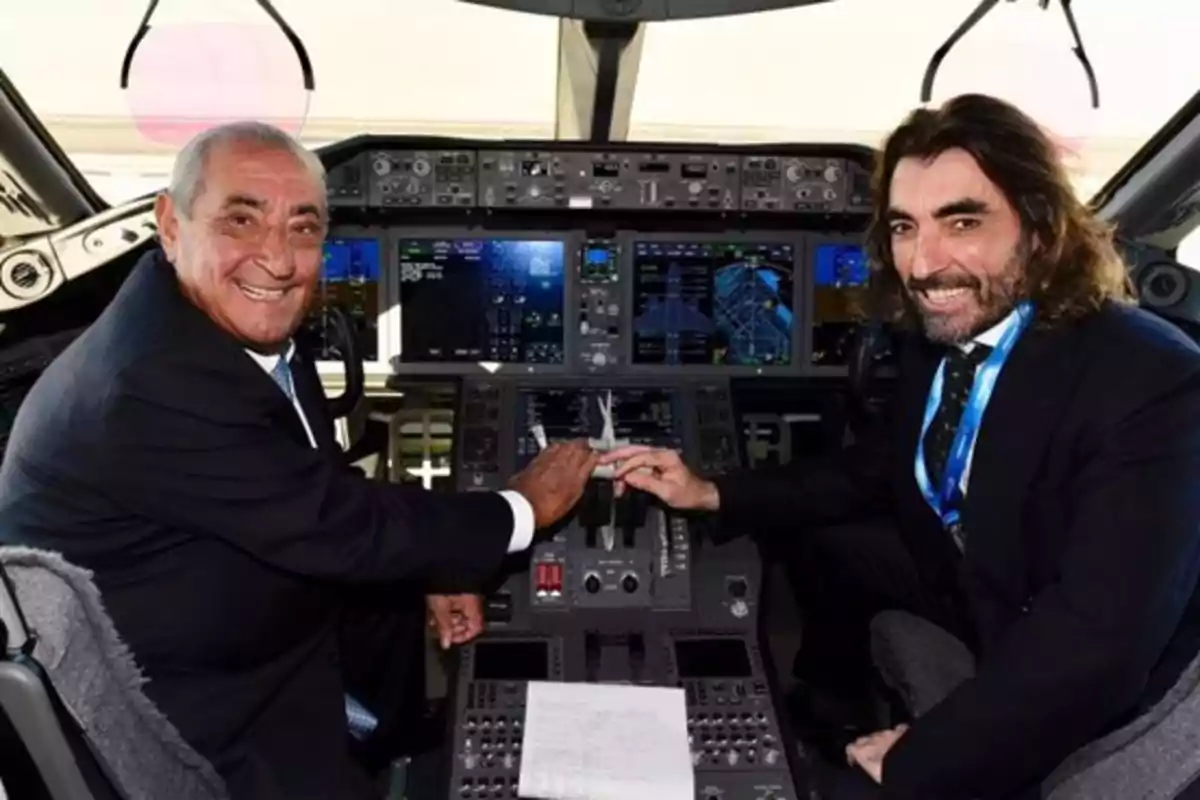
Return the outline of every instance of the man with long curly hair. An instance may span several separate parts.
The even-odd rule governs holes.
[[[800,459],[788,467],[706,478],[695,475],[670,451],[631,447],[606,456],[626,485],[655,494],[676,508],[713,511],[728,536],[773,525],[789,553],[806,620],[799,672],[808,683],[830,685],[869,671],[869,630],[894,608],[924,632],[931,673],[956,673],[936,700],[914,709],[909,723],[863,736],[845,749],[857,771],[835,777],[825,796],[946,800],[1038,796],[1037,786],[1078,748],[1129,721],[1160,699],[1200,649],[1200,349],[1177,329],[1133,305],[1125,269],[1108,232],[1075,197],[1051,140],[1028,116],[1001,100],[971,94],[912,114],[888,137],[878,161],[869,245],[880,312],[908,330],[889,427],[828,460]]]

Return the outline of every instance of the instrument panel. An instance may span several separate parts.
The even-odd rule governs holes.
[[[377,362],[394,374],[597,374],[648,373],[800,376],[845,374],[851,335],[864,314],[869,275],[860,235],[730,231],[718,233],[644,233],[622,230],[600,238],[578,231],[470,229],[455,226],[441,229],[393,227],[334,229],[327,243],[319,303],[308,324],[323,343],[323,304],[338,303],[350,310],[367,363]],[[336,361],[333,347],[321,350],[321,360]]]
[[[699,474],[713,475],[766,460],[767,453],[740,445],[747,426],[760,430],[770,414],[740,415],[735,411],[735,378],[843,378],[871,280],[862,240],[868,219],[870,154],[861,148],[830,146],[729,147],[362,138],[326,156],[332,221],[319,300],[349,306],[362,349],[395,390],[441,376],[458,386],[450,473],[459,491],[501,490],[549,442],[587,437],[598,448],[630,443],[672,448]],[[684,693],[697,800],[797,800],[808,795],[801,751],[788,731],[786,712],[758,633],[764,565],[750,536],[710,537],[704,522],[631,488],[618,496],[609,474],[594,474],[573,511],[512,562],[486,602],[487,632],[463,648],[451,693],[447,798],[517,797],[527,683],[545,680],[677,687]],[[779,451],[788,450],[789,418],[780,418]],[[321,333],[320,303],[309,324]]]
[[[869,205],[870,153],[863,148],[838,146],[718,147],[604,145],[560,142],[506,143],[365,137],[345,143],[325,157],[332,223],[320,298],[308,325],[322,342],[322,306],[334,302],[347,306],[357,323],[361,348],[376,371],[412,375],[672,373],[787,376],[845,374],[849,336],[861,317],[869,275],[861,246]],[[320,361],[337,361],[336,347],[322,351]]]

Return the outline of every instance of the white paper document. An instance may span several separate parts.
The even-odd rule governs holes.
[[[553,800],[694,800],[694,780],[686,721],[686,703],[683,689],[582,683],[529,682],[519,778],[520,796]]]

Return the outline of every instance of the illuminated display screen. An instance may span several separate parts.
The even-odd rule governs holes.
[[[863,319],[870,274],[868,261],[862,247],[852,243],[827,243],[816,246],[814,253],[814,317],[812,362],[817,365],[838,366],[846,364],[848,355],[846,351],[853,329]]]
[[[330,237],[324,244],[322,271],[313,311],[305,322],[304,330],[315,351],[314,356],[317,360],[341,360],[342,354],[326,311],[331,306],[339,306],[349,314],[360,348],[363,360],[370,362],[378,359],[378,334],[379,292],[381,268],[381,248],[378,239],[371,237]]]
[[[793,359],[794,307],[794,255],[792,245],[784,243],[716,242],[637,242],[634,247],[634,280],[633,363],[640,364],[765,366],[787,366]]]
[[[869,281],[869,268],[863,248],[857,245],[847,244],[823,244],[816,247],[814,268],[816,286],[821,287],[839,288],[865,286]]]
[[[402,362],[482,362],[562,364],[564,348],[564,267],[566,252],[565,242],[506,239],[410,239],[399,242],[399,278]]]

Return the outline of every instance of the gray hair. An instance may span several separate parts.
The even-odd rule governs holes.
[[[320,159],[289,134],[271,125],[255,121],[240,121],[213,127],[195,136],[183,147],[175,160],[167,192],[181,213],[189,218],[196,199],[203,190],[204,173],[209,155],[221,146],[237,144],[251,144],[289,152],[301,163],[319,184],[324,195],[326,171]]]

